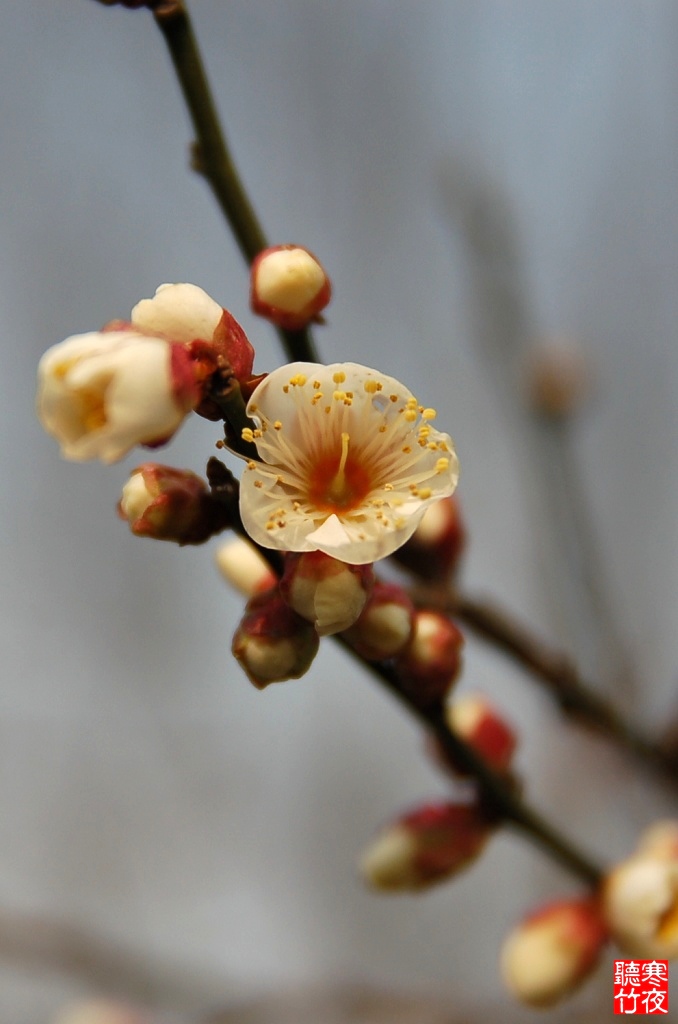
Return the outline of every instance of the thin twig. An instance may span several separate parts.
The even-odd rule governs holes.
[[[415,604],[443,611],[469,626],[477,634],[514,658],[545,686],[556,700],[563,712],[580,724],[587,726],[633,755],[641,762],[659,772],[674,784],[678,783],[677,763],[654,742],[630,723],[606,700],[597,694],[591,684],[583,679],[571,659],[564,653],[547,645],[512,614],[491,601],[475,599],[460,592],[418,584],[410,592]]]
[[[226,142],[187,9],[184,3],[178,2],[154,10],[154,17],[168,47],[173,64],[191,119],[197,139],[193,147],[193,166],[208,182],[246,261],[250,265],[259,252],[268,247],[268,242],[252,205],[239,177],[235,164]],[[318,358],[310,331],[306,329],[293,331],[277,329],[289,359],[316,362]]]

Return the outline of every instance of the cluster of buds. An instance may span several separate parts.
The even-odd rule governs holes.
[[[354,566],[337,560],[321,552],[289,553],[284,558],[285,569],[280,581],[253,545],[242,539],[225,544],[217,554],[217,564],[225,578],[242,593],[251,598],[233,641],[233,653],[253,683],[260,689],[271,683],[300,677],[308,670],[318,649],[320,636],[335,634],[353,625],[360,616],[374,585],[374,573],[371,565]]]
[[[501,959],[502,975],[509,990],[522,1002],[535,1007],[550,1007],[574,992],[592,973],[607,942],[612,940],[624,954],[638,959],[659,960],[678,960],[678,821],[664,821],[654,825],[643,834],[633,856],[613,868],[605,877],[598,892],[587,899],[563,900],[546,906],[531,914],[509,935],[503,947]]]
[[[156,447],[170,440],[191,410],[213,418],[213,409],[208,394],[210,380],[217,370],[226,368],[236,379],[245,381],[251,376],[254,352],[246,336],[233,317],[197,286],[187,284],[161,285],[153,299],[140,301],[133,309],[129,321],[113,321],[97,332],[75,336],[49,349],[41,359],[38,370],[37,412],[45,429],[59,441],[64,458],[76,461],[99,459],[106,464],[117,461],[137,445]]]
[[[635,957],[670,960],[678,958],[678,822],[668,821],[653,826],[644,833],[634,855],[614,868],[607,877],[602,890],[603,910],[612,936],[621,950]]]
[[[402,816],[384,828],[364,853],[360,862],[361,874],[368,884],[377,889],[389,892],[417,891],[453,877],[472,864],[483,850],[495,827],[477,802],[427,804]]]
[[[293,245],[278,245],[262,251],[255,259],[251,268],[250,304],[253,311],[283,329],[298,330],[305,327],[311,322],[320,320],[320,313],[329,303],[331,296],[331,283],[319,260],[307,249]]]

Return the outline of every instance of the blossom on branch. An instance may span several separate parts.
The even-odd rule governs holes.
[[[255,421],[256,429],[244,428],[243,439],[255,444],[260,461],[249,460],[241,482],[240,505],[244,526],[254,541],[262,546],[290,551],[321,551],[352,564],[366,564],[391,554],[411,536],[429,506],[454,492],[458,477],[458,462],[451,438],[430,426],[436,412],[419,405],[415,397],[396,379],[354,363],[326,365],[298,362],[276,369],[257,386],[247,406],[247,414]]]
[[[72,337],[48,350],[39,361],[38,376],[37,413],[45,430],[60,442],[62,456],[73,461],[98,459],[105,463],[117,461],[138,444],[156,446],[169,440],[201,397],[194,379],[190,357],[183,345],[173,343],[165,337],[141,333],[130,325],[117,322],[105,330]]]

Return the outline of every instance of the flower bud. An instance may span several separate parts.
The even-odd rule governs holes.
[[[678,860],[678,821],[668,819],[657,822],[644,831],[637,848],[637,853],[659,859]]]
[[[643,853],[635,856],[617,866],[605,880],[602,893],[604,915],[613,938],[622,950],[634,957],[671,960],[678,958],[678,860],[659,856],[651,856]]]
[[[360,863],[360,869],[364,879],[372,886],[383,891],[416,891],[448,879],[470,865],[481,852],[494,829],[478,807],[472,804],[467,805],[443,803],[424,806],[402,817],[385,828],[365,851]]]
[[[274,587],[278,581],[277,576],[255,546],[242,538],[237,537],[223,544],[216,552],[216,563],[222,575],[237,591],[248,597],[267,591]]]
[[[460,505],[455,495],[442,499],[429,506],[413,535],[393,556],[399,563],[422,579],[431,582],[447,582],[458,567],[466,542],[466,533],[460,510]]]
[[[73,1004],[60,1011],[53,1024],[150,1024],[150,1018],[140,1010],[124,1004],[107,1000],[96,999]]]
[[[184,545],[202,543],[226,524],[216,521],[218,510],[214,505],[203,480],[191,471],[178,469],[153,463],[146,463],[134,470],[123,488],[118,507],[118,515],[129,522],[131,531],[136,535],[171,541]]]
[[[280,584],[281,592],[292,609],[303,618],[313,623],[320,636],[331,635],[348,629],[357,619],[361,613],[374,583],[374,572],[371,564],[353,565],[338,560],[319,551],[286,555],[285,570]]]
[[[292,245],[280,245],[265,250],[258,254],[251,267],[251,310],[284,329],[296,330],[304,327],[317,316],[329,303],[331,295],[331,285],[324,269],[315,256],[306,249]]]
[[[197,347],[193,354],[196,359],[211,353],[212,361],[206,372],[212,371],[222,362],[227,363],[238,380],[243,382],[251,376],[254,357],[254,351],[243,329],[229,312],[223,308],[202,289],[195,285],[186,283],[160,285],[153,298],[142,300],[133,308],[131,316],[132,322],[145,331],[162,334],[176,342],[180,342],[189,347],[195,343],[202,343],[203,348]]]
[[[495,772],[504,773],[509,770],[516,744],[516,736],[508,724],[503,720],[490,702],[480,694],[463,694],[451,702],[446,709],[447,723],[455,734],[472,748]]]
[[[442,614],[434,611],[419,611],[415,614],[413,634],[410,642],[403,652],[397,656],[395,665],[403,692],[414,698],[420,707],[427,707],[440,702],[445,698],[457,677],[461,666],[461,649],[465,640],[458,628]]]
[[[248,602],[245,615],[233,638],[232,649],[234,655],[255,687],[263,690],[268,684],[299,678],[304,675],[311,665],[319,646],[318,635],[311,625],[295,614],[277,591],[257,595]]]
[[[182,346],[174,344],[164,337],[155,337],[140,333],[129,326],[116,322],[104,331],[75,336],[49,349],[40,360],[38,372],[37,412],[45,430],[59,440],[63,457],[76,461],[98,458],[105,463],[117,461],[138,444],[154,447],[167,441],[176,431],[189,411],[197,405],[201,395],[191,376],[190,358]]]
[[[596,900],[564,900],[547,905],[528,917],[506,938],[501,955],[501,972],[507,988],[519,1001],[536,1008],[551,1007],[573,992],[595,969],[607,938],[607,934]]]
[[[414,617],[414,607],[402,587],[377,581],[358,619],[344,634],[345,638],[361,657],[370,661],[380,661],[392,658],[406,646],[412,636]]]
[[[590,367],[580,347],[571,339],[555,338],[546,340],[532,351],[527,370],[528,399],[534,411],[546,417],[556,420],[568,417],[579,409],[590,392]]]

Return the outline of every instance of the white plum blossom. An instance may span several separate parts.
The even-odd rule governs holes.
[[[150,336],[130,328],[121,327],[72,337],[52,347],[43,355],[38,368],[37,413],[45,430],[59,441],[63,457],[75,461],[98,459],[105,463],[117,461],[138,444],[156,445],[170,439],[199,399],[198,392],[193,383],[183,346],[172,344],[167,338]]]
[[[298,552],[319,550],[347,563],[364,564],[389,555],[410,537],[430,505],[453,492],[458,480],[458,462],[451,438],[430,425],[436,410],[422,407],[408,389],[389,376],[355,363],[323,365],[300,362],[281,367],[268,375],[254,391],[246,409],[256,428],[244,428],[243,439],[255,444],[259,458],[249,461],[241,482],[240,503],[244,527],[255,542],[265,547]]]

